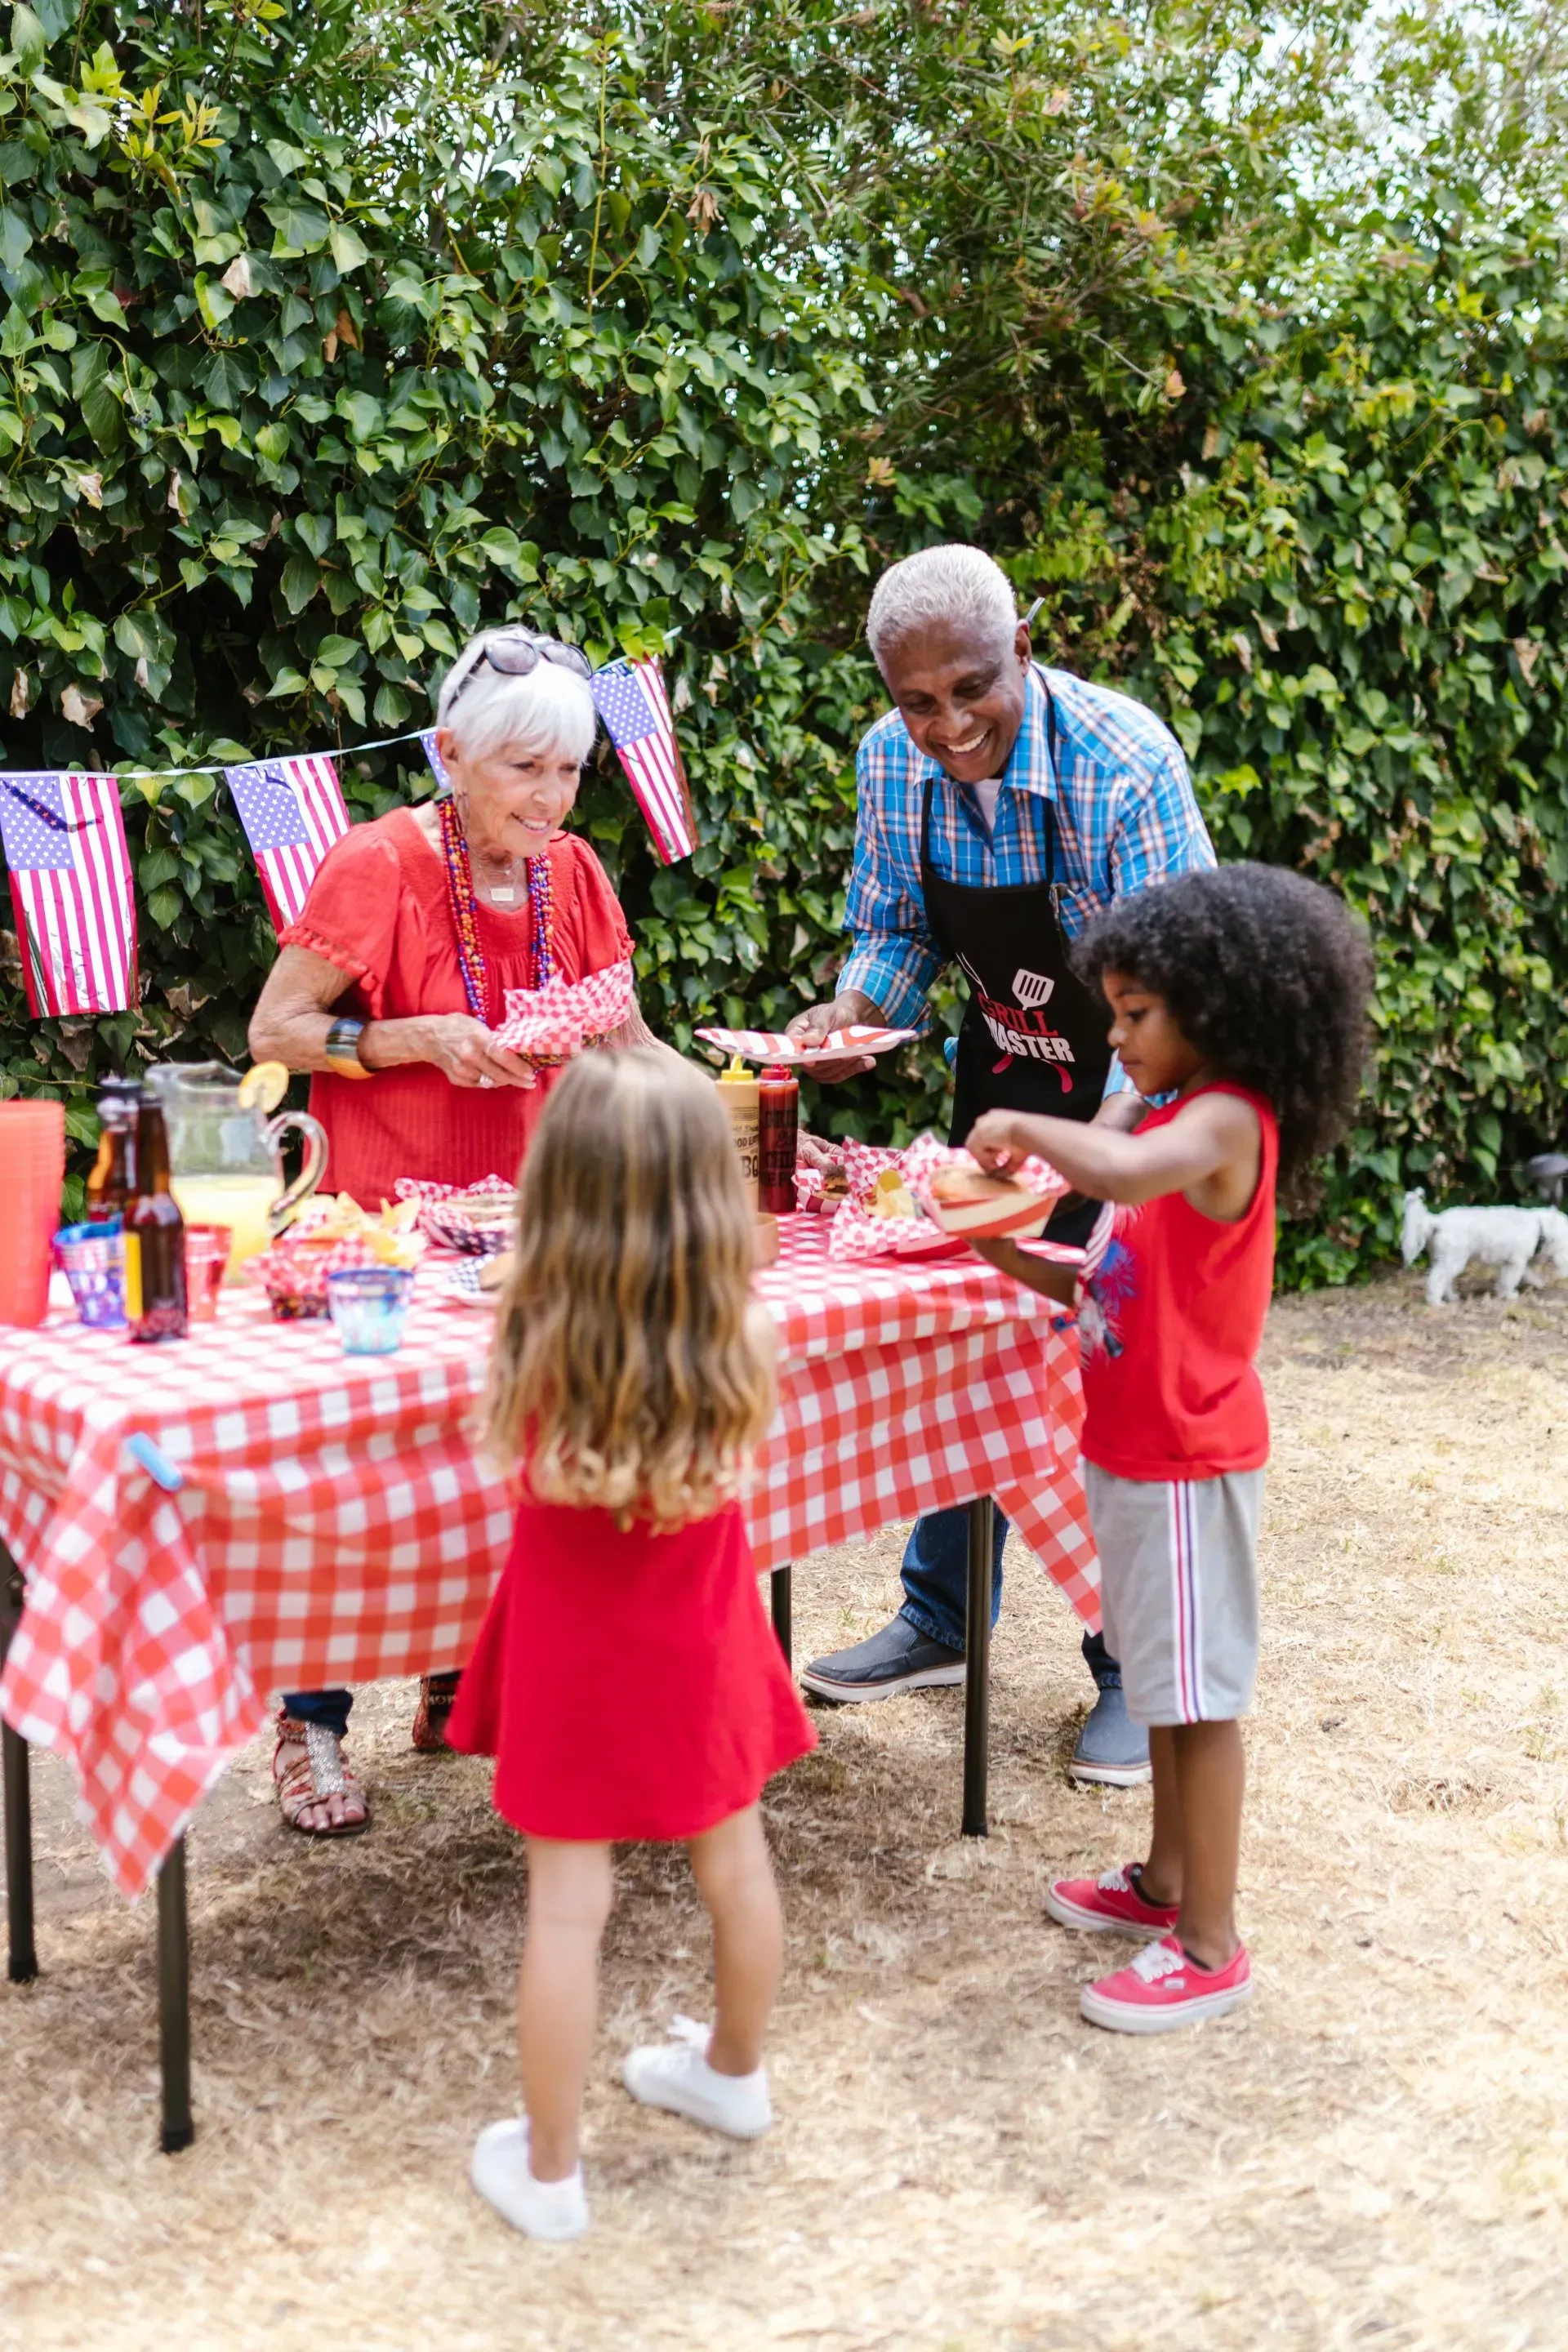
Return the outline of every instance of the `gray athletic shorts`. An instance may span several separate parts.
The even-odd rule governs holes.
[[[1246,1713],[1253,1696],[1258,1652],[1258,1533],[1266,1474],[1260,1469],[1184,1482],[1133,1482],[1084,1463],[1088,1501],[1101,1571],[1105,1643],[1121,1666],[1128,1711],[1137,1722],[1156,1727],[1234,1719]]]

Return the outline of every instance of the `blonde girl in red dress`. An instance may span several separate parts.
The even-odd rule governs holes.
[[[747,1460],[773,1411],[773,1326],[749,1296],[754,1230],[730,1133],[710,1082],[662,1054],[637,1050],[576,1062],[548,1102],[523,1172],[515,1265],[501,1298],[484,1412],[483,1450],[519,1475],[521,1500],[512,1546],[447,1729],[451,1746],[496,1757],[494,1804],[527,1838],[530,1897],[518,1997],[525,2114],[485,2129],[472,2156],[473,2185],[511,2226],[537,2238],[574,2238],[588,2226],[579,2144],[581,2104],[596,2022],[598,1950],[613,1901],[612,1841],[681,1841],[714,1927],[715,2022],[661,2046],[634,2049],[622,2070],[631,2095],[737,2137],[755,2137],[773,2121],[761,2044],[780,1976],[783,1927],[758,1802],[766,1780],[816,1743],[763,1611],[739,1503]]]

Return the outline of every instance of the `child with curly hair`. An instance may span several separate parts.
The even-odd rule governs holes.
[[[621,2071],[631,2095],[738,2139],[758,2137],[773,2121],[762,2043],[781,1970],[783,1926],[758,1801],[766,1780],[816,1744],[761,1604],[739,1499],[748,1457],[773,1412],[773,1324],[749,1295],[755,1236],[728,1124],[710,1082],[660,1051],[584,1055],[552,1094],[523,1171],[516,1256],[500,1300],[485,1405],[484,1450],[521,1479],[514,1541],[449,1723],[451,1747],[497,1757],[494,1804],[527,1838],[529,1892],[517,2014],[526,2114],[488,2126],[472,2153],[472,2184],[508,2222],[535,2239],[572,2239],[589,2222],[579,2152],[580,2111],[595,2023],[599,1949],[613,1899],[612,1840],[683,1843],[714,1931],[715,2021],[710,2032],[678,2018],[672,2042],[632,2050]]]
[[[1129,1713],[1150,1727],[1154,1822],[1147,1858],[1099,1877],[1055,1882],[1046,1908],[1061,1924],[1150,1938],[1131,1964],[1082,1989],[1080,2012],[1092,2023],[1131,2033],[1164,2032],[1237,2008],[1251,1996],[1249,1962],[1234,1918],[1245,1771],[1239,1722],[1252,1697],[1259,1635],[1256,1546],[1269,1433],[1256,1360],[1272,1286],[1277,1192],[1292,1207],[1310,1199],[1310,1167],[1346,1129],[1366,1061],[1372,960],[1364,931],[1331,891],[1282,869],[1247,864],[1187,874],[1110,908],[1082,933],[1073,959],[1083,979],[1102,988],[1111,1014],[1110,1041],[1141,1096],[1170,1098],[1129,1130],[993,1110],[978,1120],[967,1142],[984,1167],[1003,1171],[1031,1152],[1046,1158],[1082,1193],[1113,1205],[1091,1240],[1081,1280],[1007,1242],[975,1244],[989,1260],[1037,1291],[1079,1306],[1085,1409],[1082,1444],[1088,1499],[1101,1567],[1106,1642],[1121,1662]]]

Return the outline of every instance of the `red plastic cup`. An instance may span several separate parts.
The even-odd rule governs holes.
[[[225,1276],[233,1239],[231,1228],[215,1225],[187,1225],[184,1229],[184,1243],[188,1318],[193,1323],[216,1320],[218,1297]]]
[[[47,1130],[58,1125],[63,1129],[63,1106],[54,1098],[16,1097],[5,1100],[0,1108],[0,1117],[5,1120],[6,1132],[19,1132],[30,1125]]]
[[[34,1328],[45,1320],[55,1234],[58,1225],[65,1152],[64,1105],[57,1101],[18,1099],[0,1102],[0,1324]]]

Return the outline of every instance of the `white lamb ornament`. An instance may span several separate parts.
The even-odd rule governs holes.
[[[1496,1295],[1504,1300],[1515,1297],[1522,1279],[1539,1286],[1545,1276],[1531,1263],[1542,1252],[1559,1275],[1568,1278],[1568,1214],[1552,1206],[1455,1207],[1436,1214],[1427,1210],[1423,1191],[1416,1189],[1405,1193],[1402,1241],[1403,1262],[1408,1266],[1426,1249],[1430,1259],[1426,1296],[1429,1307],[1452,1302],[1456,1279],[1472,1259],[1498,1266]]]

